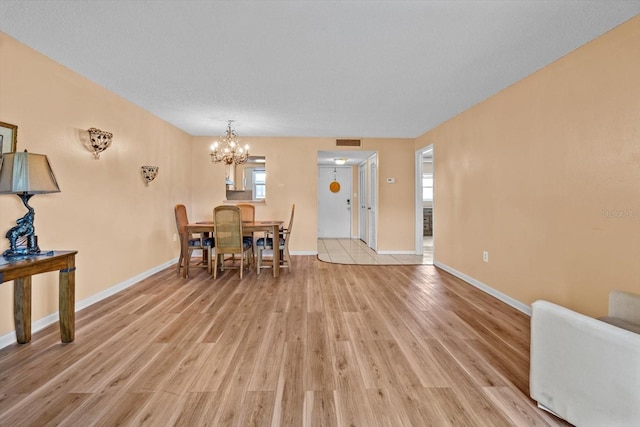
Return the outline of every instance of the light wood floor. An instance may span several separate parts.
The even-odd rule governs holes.
[[[275,279],[267,272],[257,277],[252,270],[240,282],[237,271],[226,271],[214,282],[203,269],[193,269],[190,280],[179,279],[172,267],[112,297],[77,313],[75,342],[61,345],[56,324],[34,334],[31,344],[10,346],[0,350],[0,426],[11,426],[221,425],[321,426],[540,426],[565,424],[537,408],[528,396],[529,344],[529,318],[515,310],[433,266],[416,265],[374,266],[326,264],[311,256],[295,256],[294,270]]]

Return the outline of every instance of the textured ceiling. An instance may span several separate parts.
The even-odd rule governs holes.
[[[346,138],[379,137],[416,137],[542,67],[640,13],[640,1],[611,0],[401,1],[176,1],[99,1],[24,1],[0,0],[0,29],[25,44],[191,134],[196,135],[218,135],[224,132],[226,120],[234,119],[239,136],[320,136]]]

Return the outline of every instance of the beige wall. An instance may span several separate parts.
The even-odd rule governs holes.
[[[609,289],[617,288],[640,292],[640,57],[640,16],[628,22],[418,138],[416,149],[434,143],[435,169],[435,205],[434,220],[436,261],[448,266],[526,304],[538,299],[547,299],[591,315],[605,315]],[[489,263],[482,263],[482,250],[489,251]]]
[[[290,245],[292,252],[317,252],[317,161],[318,151],[336,150],[335,138],[303,138],[287,137],[277,138],[255,137],[243,137],[241,142],[249,144],[252,155],[265,155],[267,164],[267,199],[265,204],[257,204],[256,215],[257,219],[288,218],[291,204],[296,203],[295,229]],[[378,152],[380,176],[378,221],[379,225],[378,246],[379,251],[414,251],[414,141],[410,139],[362,139],[361,150]],[[222,164],[210,164],[209,147],[217,137],[194,137],[191,163],[193,206],[194,219],[211,218],[214,205],[222,203],[225,197],[224,186],[225,169]],[[386,177],[396,177],[396,184],[386,184]],[[354,194],[357,187],[354,179]],[[353,151],[353,147],[348,147],[349,151]],[[239,135],[242,129],[237,128]]]
[[[76,300],[80,301],[177,257],[179,250],[178,243],[172,241],[175,230],[173,207],[179,200],[191,206],[190,136],[161,120],[10,38],[0,32],[0,120],[18,125],[18,150],[47,154],[60,186],[62,193],[34,196],[30,201],[36,212],[35,225],[41,249],[77,249]],[[33,278],[33,321],[57,311],[57,273],[47,273]],[[0,195],[0,253],[9,246],[4,234],[26,211],[16,195]],[[79,137],[92,126],[114,133],[113,145],[96,161],[82,145]],[[13,286],[10,282],[0,285],[0,336],[14,330],[12,312]],[[140,165],[159,165],[159,176],[146,188],[140,174]]]

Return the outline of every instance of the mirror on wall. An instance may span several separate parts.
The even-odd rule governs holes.
[[[266,160],[265,156],[250,156],[246,163],[239,165],[233,165],[229,166],[229,172],[226,181],[226,196],[227,200],[242,200],[261,201],[266,199]]]
[[[17,141],[17,126],[7,123],[0,121],[0,159],[2,156],[2,154],[16,151]]]

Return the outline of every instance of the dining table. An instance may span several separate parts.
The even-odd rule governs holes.
[[[280,272],[280,251],[277,249],[280,245],[280,236],[279,232],[284,223],[284,220],[268,220],[266,221],[242,221],[243,232],[269,232],[273,237],[273,277],[278,277]],[[192,233],[200,233],[203,238],[209,235],[214,235],[215,227],[213,220],[206,220],[187,224],[185,227],[185,232],[188,236]],[[189,262],[185,262],[185,277],[188,277]],[[187,248],[183,247],[183,253],[187,253]]]

